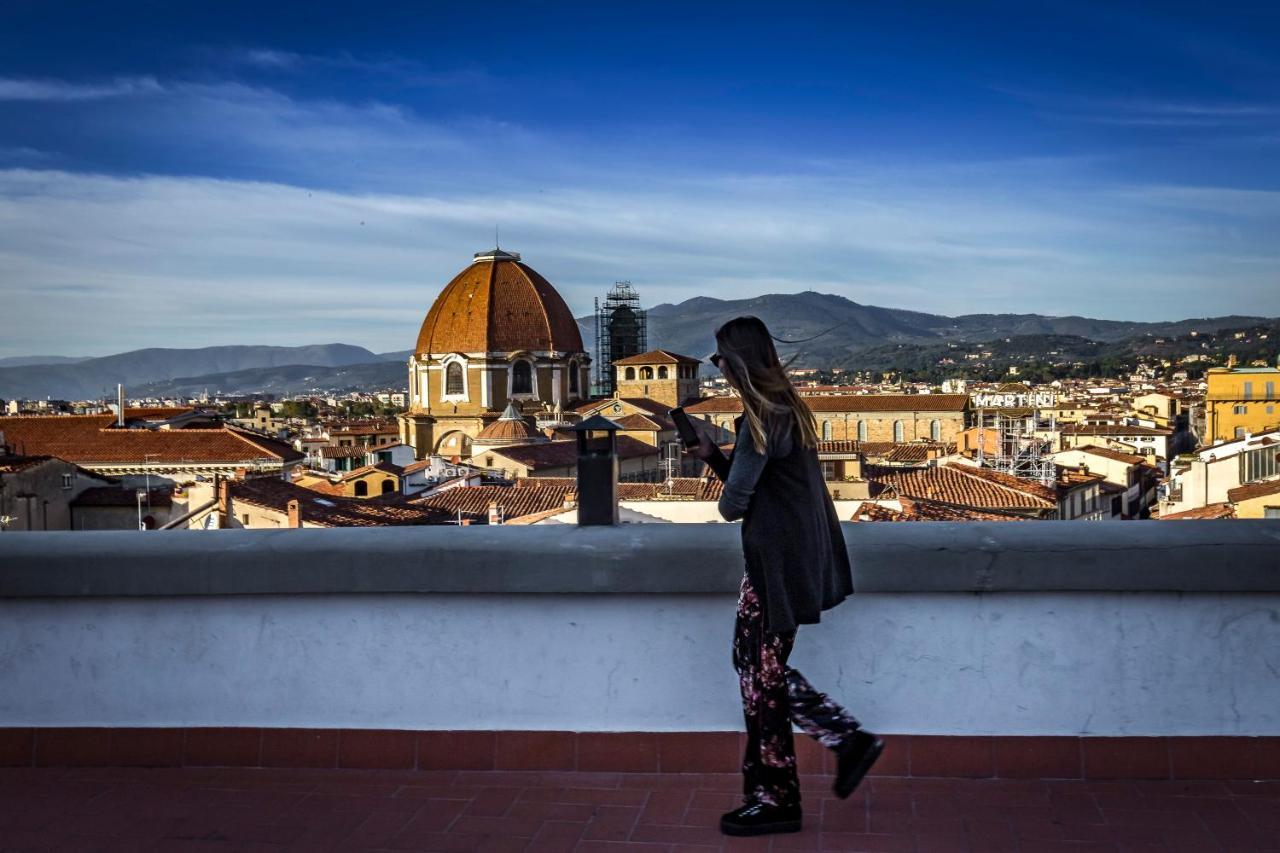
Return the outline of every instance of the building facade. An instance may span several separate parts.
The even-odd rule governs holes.
[[[814,413],[819,440],[849,440],[867,442],[909,442],[923,439],[938,442],[954,443],[971,423],[971,408],[968,394],[868,394],[864,395],[838,395],[805,397],[805,402]],[[740,398],[726,396],[705,398],[684,408],[692,416],[698,416],[724,429],[732,429],[733,419],[743,411]]]
[[[699,396],[698,373],[700,359],[658,349],[614,361],[616,396],[622,397],[646,398],[658,401],[671,409]]]
[[[1280,426],[1280,368],[1251,367],[1234,369],[1212,368],[1206,374],[1205,412],[1207,440],[1212,443],[1227,441]]]

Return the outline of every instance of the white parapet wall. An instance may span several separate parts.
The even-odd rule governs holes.
[[[741,559],[733,527],[637,525],[611,529],[458,529],[21,534],[0,536],[0,726],[197,726],[610,731],[711,731],[741,728],[741,713],[730,658],[735,579]],[[791,662],[874,730],[908,734],[1093,735],[1280,735],[1280,529],[1271,522],[1119,524],[1044,522],[1013,525],[871,525],[847,531],[860,591],[816,625],[801,627]],[[1024,536],[1030,527],[1042,531],[1038,552]],[[1109,554],[1112,583],[1094,560]],[[1206,561],[1201,573],[1188,560],[1199,548]],[[1140,535],[1164,537],[1144,549]]]

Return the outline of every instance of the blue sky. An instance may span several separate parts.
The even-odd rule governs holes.
[[[1280,5],[1074,4],[487,4],[56,3],[19,1],[0,8],[0,354],[96,355],[146,346],[344,341],[380,350],[406,349],[437,290],[501,229],[504,242],[555,283],[578,314],[616,279],[633,280],[647,303],[816,289],[872,304],[949,314],[1010,311],[1152,320],[1237,313],[1280,314]]]

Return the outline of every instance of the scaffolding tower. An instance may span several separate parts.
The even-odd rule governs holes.
[[[616,388],[614,361],[647,352],[647,312],[640,307],[639,296],[629,281],[617,281],[609,292],[602,305],[597,296],[595,304],[596,358],[596,387],[593,394],[611,397]]]
[[[1044,485],[1052,485],[1056,479],[1056,471],[1053,461],[1044,455],[1049,449],[1049,441],[1037,435],[1038,431],[1053,431],[1057,427],[1053,418],[1042,419],[1035,409],[1010,412],[995,410],[989,413],[985,410],[978,410],[977,459],[979,465],[1020,478],[1038,482]],[[986,452],[988,430],[995,430],[997,445],[993,454]]]

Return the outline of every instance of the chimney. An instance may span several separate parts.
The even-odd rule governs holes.
[[[229,526],[229,521],[231,517],[231,499],[229,485],[229,481],[220,477],[215,474],[215,482],[214,486],[218,503],[217,508],[218,513],[222,516],[222,527]]]
[[[125,417],[124,413],[125,407],[125,394],[122,383],[118,383],[117,390],[117,427],[124,427],[125,423]]]
[[[293,499],[288,502],[287,508],[288,514],[288,522],[287,526],[290,528],[302,528],[300,508],[300,504],[297,499]]]
[[[503,517],[501,509],[499,505],[496,501],[490,501],[488,511],[488,523],[491,525],[503,524]]]
[[[569,491],[565,493],[563,500],[563,509],[571,509],[576,506],[577,496],[575,491]]]

